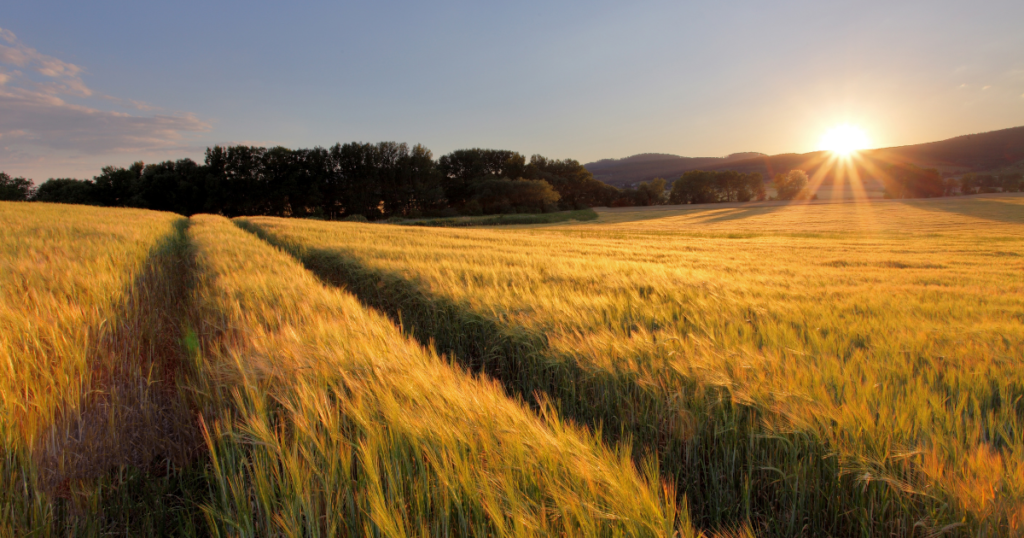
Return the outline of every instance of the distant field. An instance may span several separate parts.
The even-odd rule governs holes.
[[[588,221],[596,219],[599,215],[592,209],[584,209],[580,210],[552,212],[553,213],[527,213],[480,216],[402,220],[396,223],[416,226],[437,227],[468,227],[522,225],[562,223],[572,221]]]
[[[803,233],[837,232],[858,233],[900,232],[927,233],[955,232],[963,234],[1006,234],[1012,236],[1022,234],[1020,225],[1024,223],[1024,194],[1013,193],[912,200],[872,200],[866,203],[849,200],[836,202],[825,198],[810,202],[765,202],[613,208],[596,208],[599,218],[586,224],[609,230],[657,232],[661,231],[690,232],[732,232],[763,231]]]
[[[907,535],[944,529],[955,534],[997,536],[1022,532],[1024,515],[1024,196],[998,196],[853,204],[780,205],[601,211],[598,221],[514,230],[450,230],[257,218],[243,219],[241,224],[295,255],[323,279],[352,290],[363,302],[386,312],[409,333],[502,382],[509,393],[531,402],[536,394],[547,394],[563,416],[601,429],[607,442],[630,440],[637,458],[656,452],[664,475],[686,495],[697,525],[714,530],[748,523],[759,535]]]

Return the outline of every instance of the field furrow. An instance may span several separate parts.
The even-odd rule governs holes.
[[[542,391],[564,416],[602,429],[606,440],[633,439],[636,456],[656,451],[663,471],[688,497],[697,523],[715,528],[746,522],[765,535],[910,535],[938,529],[993,537],[1019,531],[1024,523],[1024,371],[1020,368],[1024,346],[1024,242],[1014,212],[997,213],[993,226],[986,225],[986,200],[964,200],[956,207],[906,209],[941,212],[942,229],[902,227],[887,205],[857,207],[861,221],[849,221],[846,206],[811,206],[774,209],[757,223],[718,223],[712,231],[682,226],[645,234],[651,223],[605,231],[598,224],[546,230],[488,231],[419,230],[389,226],[252,218],[239,224],[291,252],[325,281],[350,289],[365,303],[382,310],[421,340],[502,381],[507,391],[528,400]],[[819,222],[841,222],[849,229],[819,229]]]
[[[186,530],[199,523],[198,510],[187,501],[192,479],[178,472],[191,465],[202,443],[185,396],[177,387],[183,354],[179,345],[184,313],[180,306],[187,296],[183,228],[186,221],[175,215],[143,211],[48,205],[0,204],[0,300],[0,434],[0,533],[46,535],[154,532],[156,528]]]
[[[292,258],[219,217],[198,216],[188,231],[196,246],[199,283],[194,296],[198,393],[211,455],[214,495],[206,511],[216,533],[249,536],[307,535],[466,536],[488,535],[665,536],[678,532],[692,534],[685,512],[677,509],[674,488],[662,489],[656,463],[650,459],[639,474],[627,452],[609,450],[589,434],[563,423],[550,408],[540,417],[507,396],[494,382],[475,378],[409,340],[385,317],[365,309],[352,295],[324,285]]]

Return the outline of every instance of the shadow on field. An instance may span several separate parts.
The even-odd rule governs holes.
[[[985,198],[977,197],[965,198],[953,197],[928,200],[901,200],[903,204],[911,205],[915,208],[935,212],[943,212],[954,213],[970,217],[1014,224],[1024,224],[1024,204],[1014,202],[1024,199],[1022,195],[1002,195],[997,198]]]
[[[197,270],[186,234],[188,221],[182,218],[152,252],[116,308],[111,321],[90,329],[90,381],[77,408],[66,411],[34,451],[40,470],[40,486],[58,501],[53,520],[57,534],[182,535],[206,534],[200,504],[208,494],[203,461],[204,445],[185,391],[179,388],[189,362],[183,339],[183,326]]]
[[[733,401],[729,390],[680,376],[666,376],[663,384],[644,383],[635,372],[582,367],[588,362],[551,350],[544,334],[521,326],[505,324],[473,312],[469,307],[430,293],[426,288],[395,273],[366,266],[349,252],[313,248],[288,242],[250,222],[235,219],[237,226],[292,254],[325,283],[351,291],[362,303],[389,316],[403,331],[474,372],[482,372],[500,381],[510,396],[532,403],[545,394],[555,405],[561,416],[600,430],[607,443],[630,442],[637,462],[650,452],[657,452],[663,478],[675,484],[680,497],[685,494],[694,523],[704,529],[729,529],[748,523],[758,535],[785,536],[912,536],[923,514],[921,504],[884,481],[862,480],[841,468],[838,459],[818,435],[799,431],[785,434],[769,433],[763,426],[764,410]]]
[[[714,217],[702,220],[698,224],[705,224],[734,221],[743,220],[747,218],[769,214],[780,210],[790,206],[787,204],[781,204],[779,205],[765,206],[746,208],[736,208],[734,211],[714,216]]]

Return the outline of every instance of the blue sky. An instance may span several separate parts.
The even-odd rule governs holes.
[[[839,122],[861,125],[876,146],[911,144],[1024,124],[1024,2],[603,2],[207,2],[70,2],[17,0],[0,13],[0,169],[40,181],[49,177],[92,177],[104,165],[189,157],[201,160],[206,145],[233,143],[308,147],[339,142],[392,140],[424,144],[438,155],[463,147],[501,148],[583,161],[653,152],[715,157],[739,151],[800,152],[815,150],[822,133]]]

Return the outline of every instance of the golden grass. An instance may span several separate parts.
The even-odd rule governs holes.
[[[205,419],[213,468],[214,498],[205,509],[215,535],[246,536],[378,535],[395,536],[487,535],[650,536],[691,533],[684,511],[677,522],[673,488],[662,491],[655,463],[649,464],[643,477],[636,472],[627,452],[613,452],[548,411],[540,418],[508,397],[491,381],[474,378],[405,338],[387,318],[364,309],[352,295],[325,286],[293,259],[219,217],[196,216],[189,232],[196,245],[199,282],[195,295],[197,389]]]
[[[170,462],[184,466],[200,439],[190,424],[188,408],[176,393],[175,323],[166,316],[178,290],[169,246],[176,233],[174,225],[181,217],[164,213],[43,204],[0,203],[0,324],[0,489],[0,533],[60,533],[91,528],[95,532],[117,529],[119,523],[102,523],[103,516],[94,512],[105,496],[103,486],[111,469],[141,469]],[[53,503],[61,499],[73,501],[63,509]]]
[[[687,511],[675,502],[687,495],[698,524],[731,535],[961,534],[998,536],[1024,533],[1024,197],[1006,195],[939,200],[603,213],[598,223],[511,230],[452,230],[256,218],[235,222],[292,253],[288,256],[219,217],[182,218],[157,212],[0,202],[0,491],[0,535],[205,534],[240,536],[301,535],[694,535]],[[400,328],[496,379],[478,378],[406,338]],[[201,428],[209,453],[195,467]],[[594,434],[568,424],[565,418],[591,425]],[[365,308],[359,301],[381,308],[392,320]]]
[[[1005,196],[926,201],[695,210],[662,219],[522,230],[422,230],[391,226],[248,218],[257,232],[288,249],[324,278],[352,287],[362,299],[399,317],[417,334],[505,381],[506,387],[525,396],[543,387],[563,415],[603,426],[606,437],[632,436],[640,446],[658,450],[665,473],[678,479],[700,523],[718,527],[748,520],[763,534],[904,534],[943,529],[988,536],[1022,533],[1024,501],[1024,197]]]
[[[599,219],[574,225],[576,229],[596,227],[604,231],[616,231],[715,233],[760,233],[768,231],[782,233],[968,233],[973,234],[1019,236],[1023,233],[1020,225],[1024,223],[1024,196],[1015,194],[1001,194],[922,200],[874,200],[858,202],[832,203],[826,200],[815,202],[776,202],[737,204],[711,204],[692,206],[656,206],[641,208],[598,209]]]

